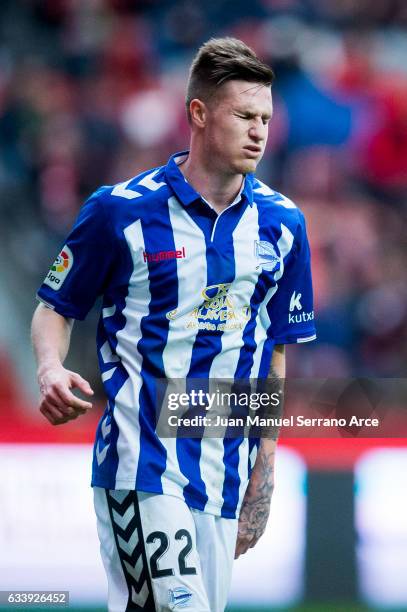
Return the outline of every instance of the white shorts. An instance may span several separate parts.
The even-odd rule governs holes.
[[[185,609],[191,612],[223,612],[226,606],[231,577],[237,533],[237,520],[215,516],[189,508],[183,500],[172,496],[131,491],[111,491],[94,487],[94,499],[102,558],[108,581],[108,612],[125,612],[135,611],[160,612]]]

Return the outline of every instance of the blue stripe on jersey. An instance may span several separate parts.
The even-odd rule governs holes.
[[[119,435],[119,430],[114,419],[114,402],[109,399],[103,415],[99,422],[97,430],[95,443],[93,451],[92,472],[92,486],[99,486],[105,488],[115,488],[115,478],[119,459],[117,451],[117,442]],[[105,452],[107,446],[106,457],[99,465],[98,456],[101,458],[101,453]],[[108,428],[108,432],[104,433],[103,425]],[[119,383],[119,375],[115,378]]]
[[[213,292],[217,291],[216,286],[231,283],[235,277],[235,269],[233,233],[248,204],[245,197],[241,202],[224,211],[220,216],[212,216],[212,228],[206,221],[202,222],[202,209],[210,210],[206,204],[201,203],[201,209],[197,206],[191,207],[187,211],[204,233],[207,247],[206,253],[207,265],[207,287],[213,287]],[[187,504],[199,504],[199,509],[203,510],[208,500],[205,484],[201,477],[200,462],[201,451],[199,439],[190,440],[184,439],[177,439],[177,455],[181,470],[190,482],[184,487],[184,497]],[[213,359],[222,351],[222,331],[199,330],[195,338],[188,378],[208,378]],[[191,454],[194,460],[191,462]],[[226,464],[226,475],[228,466]]]
[[[241,349],[238,363],[235,374],[236,378],[244,379],[249,377],[253,365],[254,357],[254,353],[257,347],[255,339],[256,325],[256,318],[260,307],[270,287],[270,282],[274,282],[274,273],[262,271],[258,279],[250,302],[251,310],[251,315],[243,334],[244,343]],[[273,237],[270,232],[271,221],[270,220],[271,212],[270,208],[257,202],[258,213],[259,235],[259,240],[273,243],[277,241],[275,236]],[[263,363],[263,372],[267,369],[267,365],[265,361]],[[282,230],[278,230],[276,234],[279,238]],[[259,371],[258,378],[262,376]],[[268,376],[268,371],[263,376]],[[263,350],[264,359],[266,357]]]
[[[142,319],[141,324],[142,337],[138,344],[138,349],[143,358],[143,363],[141,375],[143,382],[140,393],[140,408],[139,412],[140,426],[140,451],[136,482],[137,490],[162,491],[161,477],[166,467],[166,449],[155,433],[156,417],[155,409],[156,401],[156,378],[165,378],[163,359],[163,352],[167,342],[169,327],[169,320],[162,316],[162,312],[168,312],[176,309],[178,305],[178,281],[176,259],[157,262],[149,261],[148,264],[151,300],[149,306],[149,314]],[[142,229],[146,252],[155,253],[164,250],[175,251],[175,243],[167,205],[154,208],[146,219],[142,220]],[[149,367],[145,368],[145,359],[148,354]]]
[[[230,283],[235,279],[234,247],[233,240],[233,232],[242,216],[248,203],[245,197],[241,202],[225,210],[216,218],[210,235],[207,227],[200,226],[205,232],[205,238],[207,246],[206,254],[207,264],[207,287],[213,287],[214,296],[219,285]],[[222,349],[221,339],[224,332],[218,331],[199,330],[195,339],[191,363],[188,378],[208,378],[213,359]],[[196,215],[196,210],[187,210],[199,226]],[[203,202],[201,206],[206,206]]]
[[[266,281],[266,275],[263,271],[259,276],[253,293],[250,302],[250,318],[245,327],[243,334],[243,341],[244,343],[240,350],[240,354],[235,373],[235,378],[240,379],[245,379],[250,377],[250,374],[253,363],[254,353],[257,347],[255,342],[256,320],[259,308],[267,292],[268,288]]]
[[[189,481],[183,490],[183,494],[186,504],[199,510],[203,511],[208,500],[205,484],[201,476],[200,464],[201,450],[201,440],[198,438],[193,439],[183,438],[178,438],[176,442],[177,456],[181,472]]]
[[[120,261],[120,277],[114,299],[108,296],[104,297],[102,309],[99,320],[97,334],[97,344],[99,365],[102,374],[114,368],[112,376],[104,381],[104,389],[108,399],[108,403],[97,429],[94,448],[92,474],[92,486],[102,486],[106,488],[115,488],[115,481],[119,460],[117,449],[117,442],[119,435],[119,430],[114,417],[115,398],[129,376],[126,370],[120,361],[106,364],[100,351],[102,346],[109,341],[115,352],[117,345],[117,332],[125,326],[126,320],[123,314],[125,306],[129,280],[132,274],[133,266],[130,255],[126,252],[127,258]],[[104,461],[99,465],[97,459],[97,454],[105,444],[110,444]],[[110,424],[110,431],[106,433],[106,423]],[[101,428],[104,422],[105,427]]]
[[[119,391],[129,377],[127,372],[120,361],[109,364],[104,364],[99,350],[99,361],[101,364],[101,371],[114,372],[109,378],[104,380],[104,386],[105,392],[108,398],[108,404],[98,426],[96,436],[94,448],[92,476],[92,485],[107,488],[115,488],[115,480],[119,459],[117,451],[117,443],[119,432],[114,416],[115,399]],[[107,341],[107,337],[101,321],[100,320],[98,331],[98,346],[102,345]],[[106,457],[99,464],[98,457],[107,445]]]
[[[223,332],[217,330],[211,331],[199,329],[194,344],[188,378],[208,378],[212,362],[216,355],[219,354],[222,348],[221,339]],[[229,239],[225,245],[225,253],[221,254],[213,242],[208,241],[206,236],[207,246],[206,256],[207,264],[207,287],[214,287],[213,292],[217,291],[216,286],[220,284],[231,283],[234,277],[233,241]],[[221,265],[219,259],[223,260]]]
[[[264,344],[259,367],[258,378],[265,378],[269,375],[271,360],[273,356],[274,345],[274,341],[272,337],[270,337],[270,330],[267,330],[267,339]],[[260,204],[258,207],[259,213],[259,236],[260,240],[270,240],[269,235],[266,228],[270,226],[269,212],[266,206]],[[264,300],[265,295],[264,293],[263,298]]]
[[[236,511],[239,500],[239,493],[240,479],[239,470],[240,456],[239,451],[243,438],[227,437],[227,433],[223,441],[225,473],[222,491],[223,503],[221,511],[221,516],[225,518],[232,518],[236,515]],[[250,367],[247,374],[241,373],[241,375],[237,374],[235,378],[244,378],[248,376],[250,372]],[[246,329],[248,324],[247,324],[243,333],[243,340]],[[234,227],[230,230],[231,238]],[[243,208],[242,215],[245,210]],[[240,368],[237,365],[237,370]],[[253,300],[253,295],[251,301]],[[233,238],[232,245],[233,247]]]
[[[225,471],[225,475],[222,494],[224,501],[221,512],[221,516],[227,518],[235,511],[239,500],[239,487],[240,483],[239,468],[239,460],[240,462],[239,449],[243,438],[231,438],[225,437],[224,442],[224,462],[227,467]],[[245,327],[243,333],[243,345],[240,350],[240,354],[236,368],[235,375],[235,379],[243,379],[249,377],[253,361],[253,354],[256,347],[254,340],[256,318],[259,305],[267,290],[261,273],[259,277],[250,301],[250,318]]]
[[[270,366],[273,352],[275,344],[274,339],[268,336],[263,347],[259,369],[258,378],[267,378],[270,371]]]
[[[224,500],[221,511],[221,516],[227,518],[233,518],[236,514],[236,509],[238,505],[239,497],[239,488],[240,484],[239,465],[240,460],[239,449],[243,441],[243,437],[235,437],[231,438],[225,437],[223,441],[224,451],[224,462],[226,466],[222,494]],[[234,416],[239,416],[234,410]],[[247,413],[243,409],[241,413]],[[236,428],[234,428],[234,434],[236,434]]]
[[[239,475],[239,463],[240,459],[239,452],[239,448],[244,438],[225,438],[223,442],[224,448],[224,462],[226,467],[225,472],[225,476],[223,485],[222,494],[224,501],[221,511],[221,516],[225,518],[234,518],[236,515],[236,509],[238,505],[239,497],[240,476]]]
[[[251,315],[245,327],[243,334],[243,344],[241,348],[239,358],[235,372],[235,379],[248,379],[253,365],[255,351],[257,347],[255,339],[256,323],[259,308],[263,301],[270,286],[270,272],[263,271],[259,276],[250,301]],[[224,442],[225,452],[225,463],[227,467],[223,489],[224,505],[222,509],[222,516],[227,516],[228,507],[236,508],[238,504],[240,479],[238,470],[239,464],[239,447],[243,439],[225,438]],[[269,242],[273,241],[271,235],[264,228],[270,228],[270,209],[258,204],[259,239]],[[262,369],[258,376],[267,377],[270,365],[272,353],[263,351],[262,356]]]

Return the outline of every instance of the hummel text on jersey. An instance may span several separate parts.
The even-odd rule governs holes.
[[[143,250],[143,256],[144,262],[159,262],[165,260],[171,259],[186,258],[185,247],[180,250],[174,250],[162,251],[153,253],[149,253]]]

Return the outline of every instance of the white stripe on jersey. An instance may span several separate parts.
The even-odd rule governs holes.
[[[248,463],[249,457],[248,453],[249,449],[249,440],[246,436],[241,443],[238,450],[239,454],[239,461],[238,470],[240,481],[238,497],[238,505],[239,509],[243,499],[244,495],[246,491],[248,482]]]
[[[253,190],[254,193],[266,196],[271,196],[275,194],[276,192],[267,185],[258,179],[256,179],[256,184],[260,185],[256,187]]]
[[[233,233],[233,237],[235,268],[235,276],[237,280],[233,281],[228,292],[231,297],[235,309],[240,315],[245,307],[249,306],[261,270],[258,266],[258,261],[255,255],[254,248],[255,241],[259,240],[258,208],[248,206],[245,211]],[[246,321],[242,323],[242,329],[231,330],[222,335],[222,350],[213,360],[209,374],[209,378],[234,378],[240,354],[240,350],[243,345],[243,334]]]
[[[178,288],[178,305],[174,316],[170,318],[168,337],[163,354],[164,368],[167,378],[184,378],[188,373],[190,367],[194,342],[199,329],[197,328],[186,335],[185,327],[191,312],[203,302],[202,292],[207,284],[207,271],[206,258],[200,256],[191,274],[191,264],[184,259],[175,259],[177,266]],[[171,197],[168,201],[170,219],[174,237],[175,249],[180,250],[185,247],[186,257],[190,260],[194,252],[205,253],[206,248],[204,235],[191,218],[184,210],[175,197]]]
[[[117,368],[118,367],[114,367],[110,369],[104,372],[103,372],[101,377],[103,382],[110,380]]]
[[[127,188],[132,179],[130,179],[117,185],[112,189],[111,194],[113,196],[122,197],[126,199],[134,199],[142,196],[142,194],[134,190]]]
[[[255,256],[253,245],[259,239],[258,208],[248,206],[233,233],[235,268],[235,278],[240,280],[232,282],[229,292],[235,308],[240,312],[249,305],[261,269],[257,267],[258,262]],[[222,485],[225,477],[224,446],[222,438],[203,438],[201,445],[201,470],[202,478],[205,483],[209,501],[207,507],[214,504],[219,506],[223,504]],[[243,345],[243,335],[245,324],[242,323],[242,328],[222,334],[222,350],[213,360],[209,374],[209,381],[214,378],[223,378],[230,379],[234,378],[240,355],[240,350]],[[241,480],[239,497],[247,485],[248,440],[246,438],[239,447],[239,464],[238,469]],[[215,388],[210,385],[210,392],[216,392]]]
[[[312,334],[314,335],[303,338],[299,338],[297,339],[297,343],[303,343],[308,342],[312,340],[316,339],[316,334]]]
[[[258,447],[256,445],[254,446],[253,446],[252,450],[250,453],[249,460],[250,458],[250,465],[252,469],[254,467],[257,456],[258,451]]]
[[[118,356],[112,353],[112,351],[108,341],[106,341],[102,346],[100,349],[100,353],[104,363],[106,364],[111,363],[118,362],[119,360]]]
[[[193,346],[198,330],[191,334],[185,335],[186,316],[194,309],[199,302],[202,290],[207,286],[207,267],[205,258],[200,258],[199,263],[195,268],[194,274],[189,273],[184,259],[176,259],[178,282],[178,307],[174,317],[170,319],[167,342],[163,354],[164,370],[167,378],[185,379],[190,368]],[[191,256],[195,249],[204,253],[206,248],[204,235],[184,210],[175,197],[171,197],[168,201],[170,219],[174,237],[175,249],[180,251],[184,246],[187,257]],[[178,486],[184,487],[189,481],[181,472],[177,456],[176,446],[177,438],[160,438],[161,442],[167,451],[167,457],[166,468],[161,478],[163,492],[170,494],[174,491],[174,482],[178,484],[175,489],[178,492]],[[177,391],[182,392],[186,389],[177,385]]]
[[[151,191],[156,191],[162,187],[167,185],[165,182],[158,182],[154,181],[154,177],[160,172],[160,169],[157,169],[143,177],[137,184],[143,186]]]
[[[278,193],[262,182],[260,180],[256,179],[260,186],[254,189],[254,193],[263,195],[268,196],[276,195],[278,198],[276,202],[286,208],[292,209],[297,207],[294,202],[282,194]]]
[[[139,266],[140,255],[145,249],[144,239],[140,219],[124,229],[124,233],[133,261],[133,272],[130,278],[125,308],[122,313],[126,319],[125,327],[117,332],[117,346],[116,351],[123,363],[128,373],[129,377],[116,395],[115,401],[120,406],[120,410],[114,412],[114,417],[119,429],[119,434],[117,442],[117,450],[119,461],[116,476],[116,488],[129,488],[130,483],[134,483],[136,478],[140,447],[139,400],[140,391],[143,381],[141,377],[142,357],[137,348],[138,343],[141,338],[140,324],[143,317],[149,314],[149,305],[151,298],[149,289],[148,268]]]
[[[116,311],[116,306],[115,304],[112,306],[103,308],[102,313],[103,319],[108,318],[114,315]]]
[[[267,338],[267,330],[270,325],[270,320],[267,309],[267,305],[278,289],[278,282],[275,286],[270,288],[259,310],[256,318],[255,339],[257,347],[255,351],[253,364],[251,372],[251,378],[258,378],[264,344]],[[280,268],[275,274],[273,279],[277,282],[281,278],[284,272],[284,259],[290,252],[292,248],[294,240],[294,236],[291,232],[285,225],[281,224],[281,235],[277,244],[281,255]]]

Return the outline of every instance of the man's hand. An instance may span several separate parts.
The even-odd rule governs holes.
[[[92,406],[92,404],[77,397],[71,392],[71,389],[77,388],[85,394],[89,396],[93,395],[93,391],[88,382],[76,373],[66,369],[60,364],[56,364],[41,370],[38,377],[41,395],[40,411],[48,420],[53,425],[60,425],[76,418],[80,415],[86,413]]]
[[[247,493],[243,502],[240,514],[238,528],[238,534],[235,553],[235,559],[246,552],[250,548],[254,547],[257,542],[263,534],[265,530],[269,515],[271,498],[253,498],[251,500]]]
[[[242,505],[239,518],[238,531],[235,554],[235,559],[246,552],[250,548],[254,547],[257,542],[264,533],[267,523],[270,511],[270,506],[274,483],[274,468],[275,440],[262,439],[260,445],[256,461]]]
[[[40,411],[52,425],[59,425],[76,418],[92,407],[91,403],[80,399],[73,394],[71,389],[77,388],[86,395],[90,396],[94,394],[88,382],[78,374],[68,370],[62,365],[69,349],[70,337],[73,324],[73,320],[62,316],[50,308],[41,303],[37,308],[34,314],[32,324],[32,341],[38,365],[38,380],[41,394]]]

